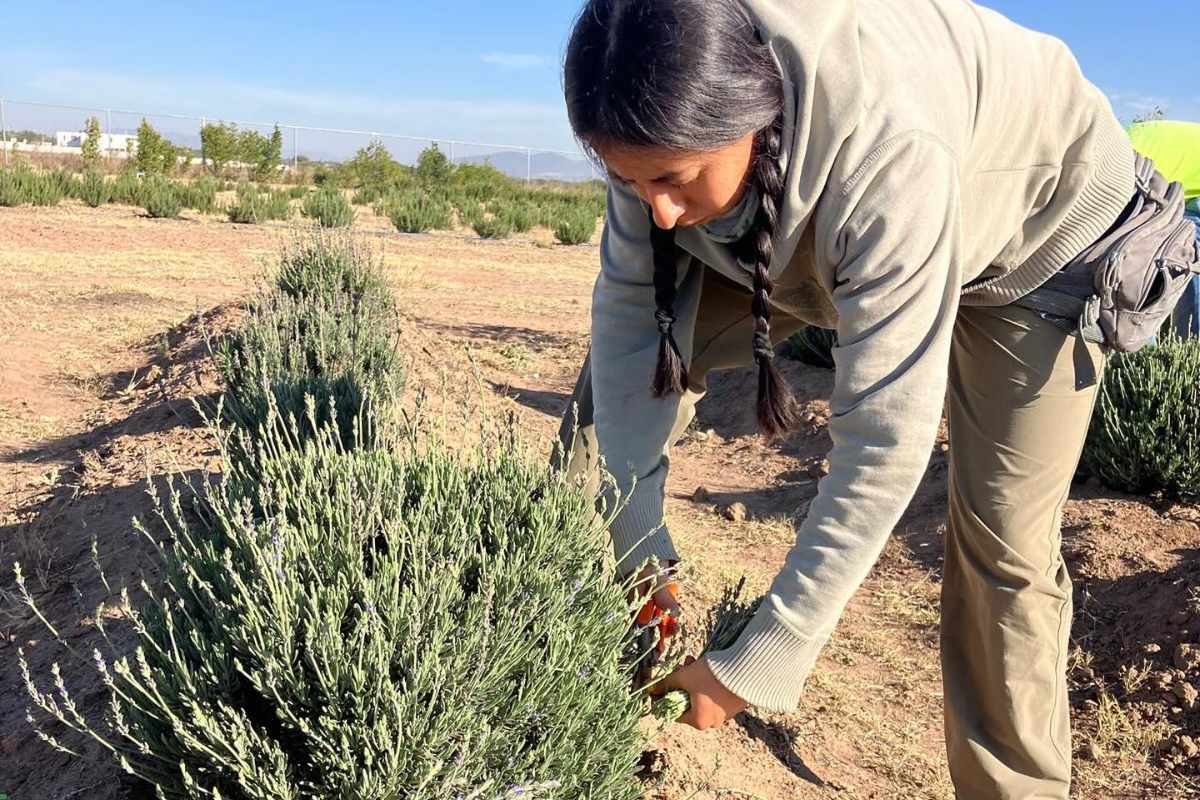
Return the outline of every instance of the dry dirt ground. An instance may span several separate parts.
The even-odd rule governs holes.
[[[79,759],[54,751],[36,737],[25,719],[27,696],[17,657],[22,648],[39,687],[54,692],[50,664],[61,661],[64,684],[85,715],[97,720],[104,696],[89,654],[101,642],[95,622],[99,607],[117,647],[130,645],[121,607],[105,590],[93,563],[92,546],[111,586],[130,585],[136,603],[143,575],[152,586],[156,563],[149,541],[133,534],[129,518],[150,512],[146,489],[174,474],[189,480],[216,466],[215,450],[190,402],[216,392],[201,330],[235,321],[238,304],[288,232],[282,227],[236,226],[215,218],[151,221],[132,208],[66,205],[50,209],[0,209],[0,790],[15,800],[115,799],[139,797],[98,745],[66,734]],[[729,798],[952,798],[942,745],[937,623],[947,458],[939,444],[918,495],[819,661],[799,710],[790,714],[745,713],[719,730],[669,729],[647,755],[646,800]],[[1176,798],[1198,794],[1196,742],[1182,736],[1200,729],[1195,687],[1199,657],[1185,646],[1200,640],[1199,509],[1119,495],[1085,482],[1077,484],[1066,512],[1064,545],[1077,590],[1072,675],[1075,727],[1075,795],[1080,798]],[[546,231],[500,244],[455,234],[399,237],[360,209],[359,226],[381,250],[403,312],[402,348],[413,357],[412,382],[449,388],[448,414],[462,398],[471,361],[478,366],[486,403],[511,409],[546,452],[587,348],[589,290],[597,267],[597,248],[550,246]],[[816,490],[809,469],[830,447],[824,421],[832,373],[789,362],[786,373],[812,414],[805,430],[771,446],[755,435],[748,411],[754,376],[734,371],[718,377],[673,460],[667,512],[686,564],[684,606],[699,613],[743,573],[754,591],[766,586],[787,551],[792,525]],[[12,565],[17,560],[45,617],[83,658],[73,658],[19,600]],[[736,501],[748,508],[746,521],[728,522],[717,510]],[[702,485],[712,499],[691,499]]]

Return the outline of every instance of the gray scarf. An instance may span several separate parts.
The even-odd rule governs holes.
[[[742,238],[751,228],[760,203],[760,196],[756,187],[750,185],[737,205],[724,215],[699,226],[703,233],[711,239],[721,243],[732,243]]]

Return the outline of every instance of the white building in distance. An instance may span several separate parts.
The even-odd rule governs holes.
[[[101,133],[99,139],[99,149],[103,151],[112,151],[125,152],[128,148],[132,151],[136,151],[137,139],[136,135]],[[55,146],[60,147],[82,147],[83,142],[86,138],[86,132],[78,131],[57,131],[55,135]]]

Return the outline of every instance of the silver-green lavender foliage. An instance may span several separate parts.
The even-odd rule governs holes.
[[[11,169],[0,169],[0,207],[16,207],[31,201],[31,187],[36,178],[35,174],[25,166],[21,165]]]
[[[291,202],[291,194],[287,190],[279,189],[272,189],[265,194],[267,211],[269,218],[275,220],[287,220],[291,218],[293,212]]]
[[[465,197],[457,207],[459,218],[463,225],[472,228],[483,223],[485,218],[485,211],[478,201]]]
[[[25,194],[24,200],[36,206],[57,206],[68,193],[69,183],[60,173],[43,171],[36,172],[29,170],[14,170],[14,174],[18,176],[19,183],[23,185]]]
[[[556,240],[563,244],[572,245],[584,244],[590,241],[595,231],[597,218],[590,208],[573,208],[564,211],[554,220],[554,229]]]
[[[149,175],[142,182],[139,192],[139,202],[151,218],[178,218],[183,208],[183,204],[178,186],[169,179],[159,175]]]
[[[187,207],[204,214],[213,214],[216,210],[216,197],[218,189],[218,182],[213,178],[206,175],[195,179],[189,183],[180,185],[180,195],[182,203]]]
[[[642,795],[634,772],[643,741],[638,733],[639,701],[629,693],[629,673],[618,661],[630,638],[624,592],[607,574],[605,533],[588,496],[525,451],[509,427],[472,453],[458,454],[429,440],[384,449],[345,451],[336,432],[314,438],[300,451],[269,434],[255,475],[242,475],[206,489],[196,515],[178,488],[157,504],[164,531],[137,526],[162,552],[164,585],[132,619],[139,641],[133,656],[94,656],[111,695],[108,731],[95,731],[126,770],[154,784],[160,798],[384,800],[494,800],[529,797],[634,800]],[[45,716],[65,716],[54,697],[27,678],[29,692]]]
[[[321,296],[343,293],[357,299],[370,294],[390,296],[390,290],[385,280],[381,258],[347,230],[297,229],[281,249],[278,268],[274,276],[274,284],[278,290],[294,298]]]
[[[232,222],[239,224],[256,224],[265,221],[269,218],[268,211],[265,202],[254,188],[246,183],[238,186],[234,201],[225,208],[228,219]]]
[[[1200,340],[1179,338],[1168,331],[1157,344],[1133,353],[1110,357],[1096,404],[1083,458],[1090,471],[1109,486],[1132,494],[1161,494],[1172,498],[1200,495]]]
[[[514,199],[506,201],[500,201],[492,204],[491,210],[510,224],[516,233],[526,233],[536,224],[538,216],[537,209],[533,204],[527,201]]]
[[[225,209],[230,222],[246,224],[256,224],[271,220],[288,220],[292,213],[290,194],[283,190],[271,190],[263,191],[252,184],[244,183],[238,185],[235,200]]]
[[[389,218],[398,231],[408,233],[420,233],[432,230],[447,230],[453,227],[453,208],[448,200],[435,196],[422,189],[406,189],[392,192],[381,197],[376,206],[376,213]]]
[[[233,424],[255,437],[268,422],[272,405],[277,405],[283,418],[299,420],[302,440],[314,433],[314,427],[304,423],[306,396],[319,398],[316,415],[317,428],[336,419],[346,447],[369,446],[394,417],[394,408],[404,384],[403,366],[396,345],[396,318],[390,297],[374,293],[355,298],[345,293],[294,297],[276,290],[263,293],[247,307],[243,322],[237,330],[218,344],[215,355],[226,390],[222,415]]]
[[[112,198],[113,202],[129,205],[137,205],[141,184],[136,173],[132,171],[126,171],[119,175],[112,185]]]
[[[353,205],[373,206],[379,202],[383,196],[383,191],[377,186],[372,185],[368,186],[364,185],[356,189],[352,197],[351,201]]]
[[[78,176],[66,168],[59,169],[43,173],[44,177],[52,183],[61,199],[62,198],[80,199],[81,182]]]
[[[91,208],[100,207],[111,200],[112,188],[104,175],[91,169],[82,177],[80,185],[80,199]]]
[[[477,217],[470,225],[478,236],[485,239],[503,239],[509,237],[513,232],[513,224],[503,217],[494,215]]]
[[[353,222],[354,214],[353,208],[340,191],[332,187],[322,187],[319,191],[310,193],[306,196],[302,205],[302,211],[305,216],[316,221],[321,226],[327,228],[348,227]]]

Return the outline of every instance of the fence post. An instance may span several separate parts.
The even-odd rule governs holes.
[[[451,164],[455,164],[455,144],[454,140],[450,140],[449,145],[449,159]]]
[[[527,171],[526,180],[527,184],[531,183],[532,167],[532,149],[527,149]]]
[[[108,145],[104,150],[106,165],[111,155],[113,140],[113,135],[111,115],[111,109],[105,109],[105,134],[108,136],[106,140]]]
[[[5,113],[5,102],[3,98],[0,98],[0,137],[2,137],[4,153],[4,164],[7,168],[9,164],[9,148],[7,136],[7,131]]]
[[[293,169],[298,175],[298,128],[293,126]]]

